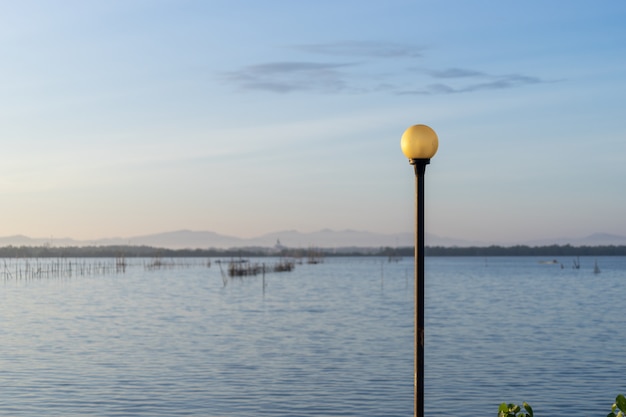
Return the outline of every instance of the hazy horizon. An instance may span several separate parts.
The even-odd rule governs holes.
[[[187,230],[165,231],[153,234],[130,236],[107,236],[94,239],[76,239],[70,236],[54,236],[44,237],[20,235],[0,236],[0,246],[36,246],[45,245],[55,246],[116,245],[147,246],[175,249],[218,247],[222,248],[245,247],[274,247],[277,243],[287,247],[317,247],[332,248],[361,247],[405,247],[412,246],[414,242],[413,232],[403,232],[395,234],[383,234],[360,230],[333,230],[327,229],[305,232],[294,230],[279,230],[248,238],[223,234],[212,231]],[[564,236],[524,241],[470,241],[449,236],[442,236],[426,233],[425,240],[426,246],[463,247],[480,247],[495,246],[509,247],[521,245],[534,246],[568,245],[577,246],[602,246],[613,245],[622,246],[626,245],[626,236],[600,232],[584,236]]]
[[[0,167],[0,236],[70,237],[81,240],[144,235],[186,229],[249,238],[280,230],[353,229],[389,234],[413,232],[414,172],[398,146],[403,131],[412,124],[427,123],[438,133],[440,146],[426,173],[426,233],[471,241],[515,242],[602,233],[625,235],[623,179],[626,175],[626,124],[623,101],[626,90],[625,2],[611,0],[598,5],[582,1],[548,3],[536,0],[521,3],[396,1],[298,2],[210,1],[153,2],[144,0],[99,2],[34,0],[0,5],[0,47],[4,57],[1,106],[2,160]]]

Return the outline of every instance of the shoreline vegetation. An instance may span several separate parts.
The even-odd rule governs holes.
[[[283,248],[279,249],[258,247],[221,249],[216,248],[198,249],[171,249],[146,246],[120,245],[110,246],[81,246],[59,247],[44,245],[42,246],[8,246],[0,247],[0,258],[62,258],[66,257],[77,258],[117,258],[121,257],[132,258],[158,257],[163,258],[190,257],[269,257],[312,258],[312,253],[317,257],[350,256],[381,256],[388,257],[390,261],[406,257],[414,257],[414,247],[401,247],[395,248],[387,247],[371,248],[355,247],[333,248]],[[544,246],[531,246],[519,245],[517,246],[455,247],[429,246],[425,247],[425,256],[473,256],[486,257],[509,256],[542,256],[546,257],[569,256],[626,256],[626,245],[589,246],[554,245]]]

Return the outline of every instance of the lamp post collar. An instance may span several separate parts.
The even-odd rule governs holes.
[[[430,162],[430,158],[413,158],[409,159],[410,164],[414,166],[416,176],[422,176],[425,174],[426,164],[427,166]]]

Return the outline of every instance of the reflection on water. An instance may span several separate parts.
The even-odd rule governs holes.
[[[201,265],[148,271],[130,267],[124,274],[24,280],[2,278],[0,282],[0,389],[0,415],[119,416],[407,416],[413,413],[413,265],[409,259],[391,263],[379,258],[327,258],[323,264],[297,266],[290,272],[256,277],[230,278],[225,286],[218,268]],[[623,325],[626,315],[621,297],[626,268],[625,258],[599,258],[601,274],[593,274],[593,260],[581,258],[581,270],[541,264],[534,258],[426,258],[426,292],[425,405],[427,415],[448,415],[462,410],[496,415],[498,403],[528,401],[540,415],[556,415],[565,405],[577,415],[607,415],[616,393],[626,392]]]

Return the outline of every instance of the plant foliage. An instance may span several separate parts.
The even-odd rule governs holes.
[[[499,408],[498,417],[523,417],[527,416],[529,417],[533,417],[533,411],[531,407],[527,402],[523,402],[523,408],[516,404],[512,404],[502,403]]]
[[[624,416],[626,412],[626,398],[624,395],[620,394],[616,397],[615,403],[613,404],[611,413],[608,414],[607,417],[624,417]]]
[[[499,406],[498,413],[498,417],[533,417],[533,411],[529,403],[523,402],[522,407],[516,404],[510,403],[503,403]],[[616,398],[615,402],[612,406],[612,410],[606,417],[626,417],[626,397],[620,393]]]

